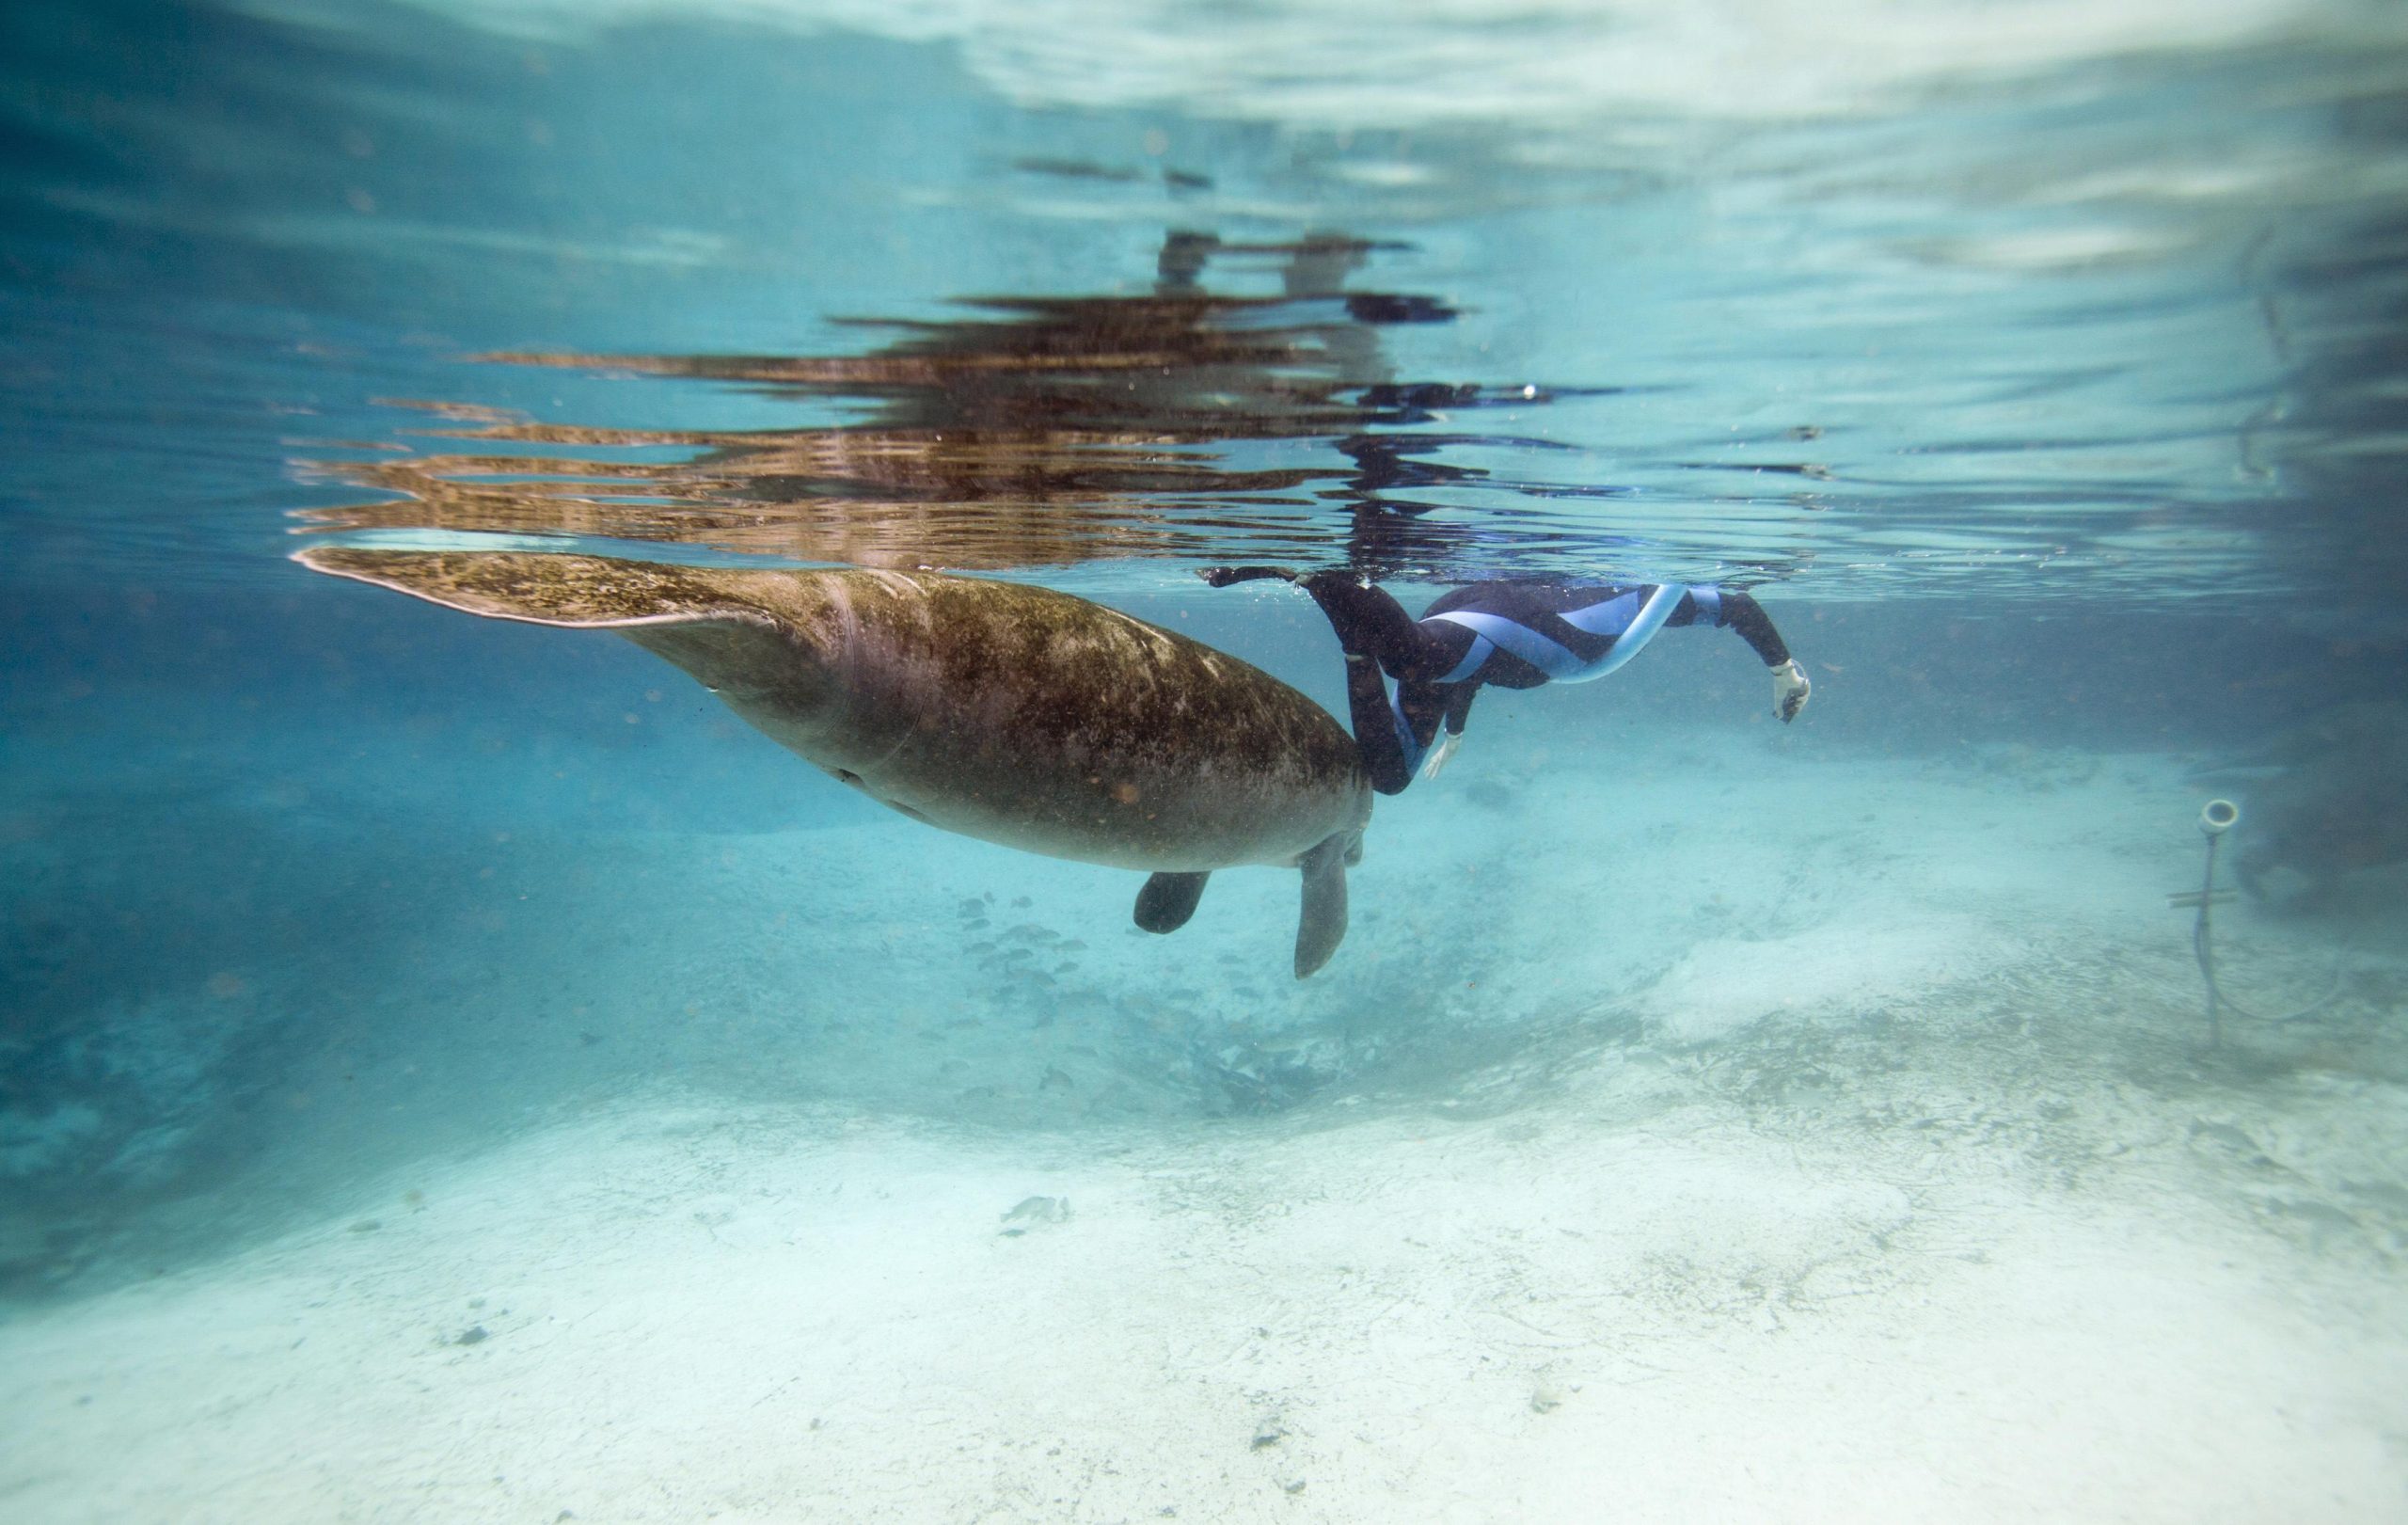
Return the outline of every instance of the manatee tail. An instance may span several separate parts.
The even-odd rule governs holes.
[[[419,551],[314,546],[293,558],[314,571],[366,581],[477,615],[567,627],[609,628],[735,620],[771,627],[777,623],[764,610],[729,592],[730,575],[706,568],[623,562],[581,555],[483,551]]]
[[[1161,872],[1153,873],[1141,889],[1134,909],[1134,924],[1149,932],[1166,933],[1179,929],[1193,916],[1209,878],[1209,872]]]
[[[416,551],[313,546],[293,558],[315,571],[371,583],[481,616],[572,628],[611,629],[687,671],[732,704],[743,696],[768,703],[810,701],[818,662],[790,624],[756,600],[762,588],[786,575],[636,563],[570,554],[461,551]]]
[[[1301,916],[1294,955],[1294,973],[1299,979],[1309,977],[1328,961],[1344,937],[1348,922],[1346,866],[1360,856],[1360,831],[1356,829],[1332,834],[1303,855],[1300,862],[1303,877]]]

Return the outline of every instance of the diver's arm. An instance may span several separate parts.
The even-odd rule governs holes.
[[[1480,686],[1477,682],[1466,682],[1456,687],[1450,696],[1443,719],[1444,727],[1448,733],[1459,737],[1465,730],[1470,707]]]
[[[1737,632],[1770,671],[1774,687],[1773,712],[1785,723],[1794,720],[1804,707],[1811,693],[1811,684],[1765,611],[1747,592],[1735,590],[1721,590],[1713,596],[1719,605],[1717,622]]]
[[[1703,625],[1729,627],[1742,638],[1767,667],[1779,666],[1792,659],[1784,642],[1761,606],[1747,592],[1708,585],[1689,585],[1665,624],[1670,627]],[[1651,587],[1637,590],[1643,595],[1653,594],[1656,590]]]
[[[1792,661],[1792,656],[1782,638],[1762,607],[1746,591],[1721,590],[1719,596],[1720,616],[1718,622],[1737,633],[1767,667],[1777,667]]]

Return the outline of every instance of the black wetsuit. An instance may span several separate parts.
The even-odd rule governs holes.
[[[1443,726],[1450,735],[1461,735],[1473,697],[1483,683],[1517,690],[1602,676],[1638,651],[1661,627],[1703,624],[1731,627],[1769,668],[1791,659],[1785,644],[1762,608],[1747,593],[1701,587],[1617,586],[1539,580],[1490,581],[1454,589],[1434,601],[1418,622],[1388,594],[1342,573],[1323,572],[1298,580],[1328,617],[1348,658],[1347,677],[1354,732],[1376,790],[1394,795],[1408,786]],[[1392,697],[1382,673],[1398,683]]]

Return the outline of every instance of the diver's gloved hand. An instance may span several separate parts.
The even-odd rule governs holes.
[[[1223,588],[1241,582],[1267,579],[1277,579],[1293,582],[1299,575],[1291,568],[1273,565],[1212,566],[1199,570],[1198,575],[1209,585],[1215,588]]]
[[[1811,683],[1796,660],[1792,659],[1769,669],[1774,687],[1774,712],[1783,723],[1793,721],[1802,711],[1811,694]]]
[[[1435,779],[1442,772],[1462,742],[1463,732],[1442,730],[1436,743],[1430,750],[1419,770],[1418,776],[1424,780]]]

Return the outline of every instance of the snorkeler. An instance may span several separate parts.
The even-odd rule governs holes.
[[[1664,626],[1711,625],[1735,629],[1771,671],[1775,714],[1786,723],[1803,709],[1812,687],[1765,612],[1748,593],[1707,586],[1587,584],[1541,580],[1485,581],[1452,590],[1432,603],[1418,622],[1391,596],[1347,571],[1326,570],[1305,575],[1278,566],[1208,567],[1198,574],[1214,588],[1270,577],[1294,582],[1311,596],[1329,620],[1344,652],[1354,739],[1375,790],[1400,794],[1419,771],[1434,776],[1460,742],[1472,699],[1483,683],[1517,690],[1599,678],[1632,658]],[[1382,672],[1398,685],[1392,696]]]

